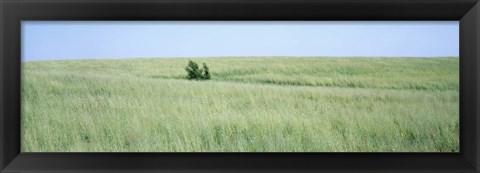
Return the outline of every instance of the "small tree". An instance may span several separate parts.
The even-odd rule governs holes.
[[[189,80],[198,79],[202,77],[202,73],[198,66],[199,65],[194,62],[190,60],[189,61],[189,62],[186,68],[185,69],[187,72],[187,77]]]
[[[209,71],[209,69],[205,63],[203,63],[203,69],[199,69],[199,68],[198,64],[190,60],[186,68],[185,69],[187,72],[187,79],[192,80],[209,80],[211,77]]]
[[[211,76],[210,75],[208,65],[207,67],[206,63],[203,63],[203,69],[204,75],[203,76],[205,80],[207,80],[211,79]]]

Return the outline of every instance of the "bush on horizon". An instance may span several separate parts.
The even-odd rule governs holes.
[[[194,62],[190,60],[186,68],[185,69],[187,72],[187,79],[192,80],[210,80],[211,78],[211,74],[210,76],[208,65],[207,67],[206,63],[203,63],[203,69],[200,69],[197,63]]]

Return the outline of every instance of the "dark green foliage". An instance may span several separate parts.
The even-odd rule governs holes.
[[[207,67],[205,63],[203,63],[203,69],[200,69],[197,63],[194,62],[190,60],[186,68],[185,69],[187,72],[187,79],[192,80],[209,80],[211,77],[209,72],[209,68]]]
[[[201,75],[201,73],[199,69],[198,64],[197,64],[194,62],[190,60],[186,68],[185,69],[187,72],[187,78],[191,80],[195,79],[199,79]]]
[[[203,66],[204,76],[203,76],[205,80],[207,80],[211,79],[211,76],[210,75],[208,65],[207,67],[206,63],[203,63]]]

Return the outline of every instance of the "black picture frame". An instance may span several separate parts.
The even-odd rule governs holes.
[[[136,0],[0,0],[0,97],[0,116],[1,120],[0,135],[0,172],[166,172],[438,172],[477,173],[480,169],[479,117],[480,61],[479,51],[480,47],[480,4],[478,0]],[[460,153],[454,153],[20,153],[20,108],[21,20],[217,20],[276,20],[308,21],[315,20],[387,20],[391,21],[412,20],[453,20],[460,21]]]

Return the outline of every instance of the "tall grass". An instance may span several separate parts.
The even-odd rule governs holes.
[[[189,81],[184,78],[187,59],[128,59],[44,61],[23,63],[22,92],[22,151],[27,152],[93,152],[119,151],[164,152],[191,151],[222,152],[273,152],[277,151],[300,152],[459,152],[459,120],[458,58],[324,58],[306,57],[302,58],[276,57],[231,57],[194,59],[198,62],[207,62],[212,74],[212,81]]]

